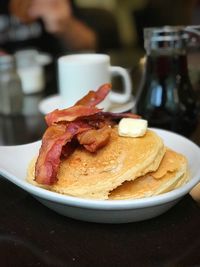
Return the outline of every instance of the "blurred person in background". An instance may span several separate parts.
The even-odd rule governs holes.
[[[104,19],[101,18],[101,23],[96,20],[100,20],[97,14],[97,10],[91,10],[90,14],[82,10],[76,6],[73,0],[0,0],[0,47],[11,52],[28,46],[37,47],[41,50],[48,51],[58,54],[63,52],[70,51],[94,50],[95,51],[119,47],[119,40],[116,26],[112,21],[108,19],[109,14],[104,9]],[[107,28],[106,25],[102,20],[107,20]],[[99,11],[101,15],[102,10]]]
[[[23,48],[32,47],[51,53],[53,55],[58,55],[67,50],[75,50],[96,49],[96,33],[74,16],[73,11],[74,9],[73,2],[66,0],[45,0],[41,1],[37,0],[9,0],[11,1],[1,0],[0,11],[0,47],[7,52],[11,53]]]
[[[32,48],[42,52],[48,53],[54,58],[53,70],[55,74],[56,70],[56,61],[58,57],[64,54],[75,52],[83,52],[87,51],[98,52],[105,52],[110,49],[120,48],[120,44],[117,26],[115,22],[115,18],[106,10],[97,9],[85,10],[78,8],[73,0],[0,0],[0,51],[3,51],[7,53],[14,53],[22,49]]]

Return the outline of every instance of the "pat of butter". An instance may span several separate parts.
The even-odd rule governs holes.
[[[147,120],[142,119],[124,118],[120,120],[118,128],[118,133],[120,136],[131,137],[137,137],[142,136],[146,133],[148,124]]]

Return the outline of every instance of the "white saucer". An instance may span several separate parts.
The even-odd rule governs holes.
[[[38,107],[40,112],[45,115],[46,114],[56,109],[62,109],[66,108],[66,107],[61,100],[61,97],[58,95],[53,95],[44,99],[39,103]],[[125,112],[130,110],[134,107],[135,103],[135,100],[132,98],[129,102],[122,104],[117,104],[110,101],[109,104],[104,107],[100,106],[105,109],[104,110],[104,111],[117,112]]]

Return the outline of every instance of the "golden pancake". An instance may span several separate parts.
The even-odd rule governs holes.
[[[187,160],[184,156],[169,149],[167,149],[158,169],[155,171],[147,174],[134,180],[135,181],[125,182],[120,186],[111,192],[108,199],[129,199],[149,197],[170,191],[180,186],[188,180]]]
[[[166,150],[162,140],[154,131],[148,130],[144,136],[136,138],[130,137],[119,137],[117,127],[112,129],[111,137],[108,144],[106,146],[94,153],[89,152],[80,146],[66,159],[62,161],[58,173],[58,181],[54,184],[50,186],[41,186],[34,181],[34,173],[35,159],[30,165],[28,170],[27,179],[31,183],[56,192],[69,195],[83,198],[102,199],[108,199],[109,192],[117,187],[126,181],[134,180],[138,177],[144,175],[149,172],[155,171],[158,167]]]

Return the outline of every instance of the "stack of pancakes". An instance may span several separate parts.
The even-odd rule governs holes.
[[[135,138],[131,137],[123,137],[119,136],[117,126],[112,131],[111,137],[109,142],[106,146],[94,153],[89,152],[80,146],[68,157],[62,160],[57,177],[58,181],[54,184],[49,186],[40,185],[34,181],[35,164],[35,160],[32,161],[28,169],[27,180],[32,184],[60,193],[81,198],[98,199],[110,199],[114,200],[119,199],[130,199],[147,197],[160,194],[174,189],[180,186],[188,180],[187,160],[184,156],[165,147],[162,139],[152,130],[148,130],[144,136]]]

